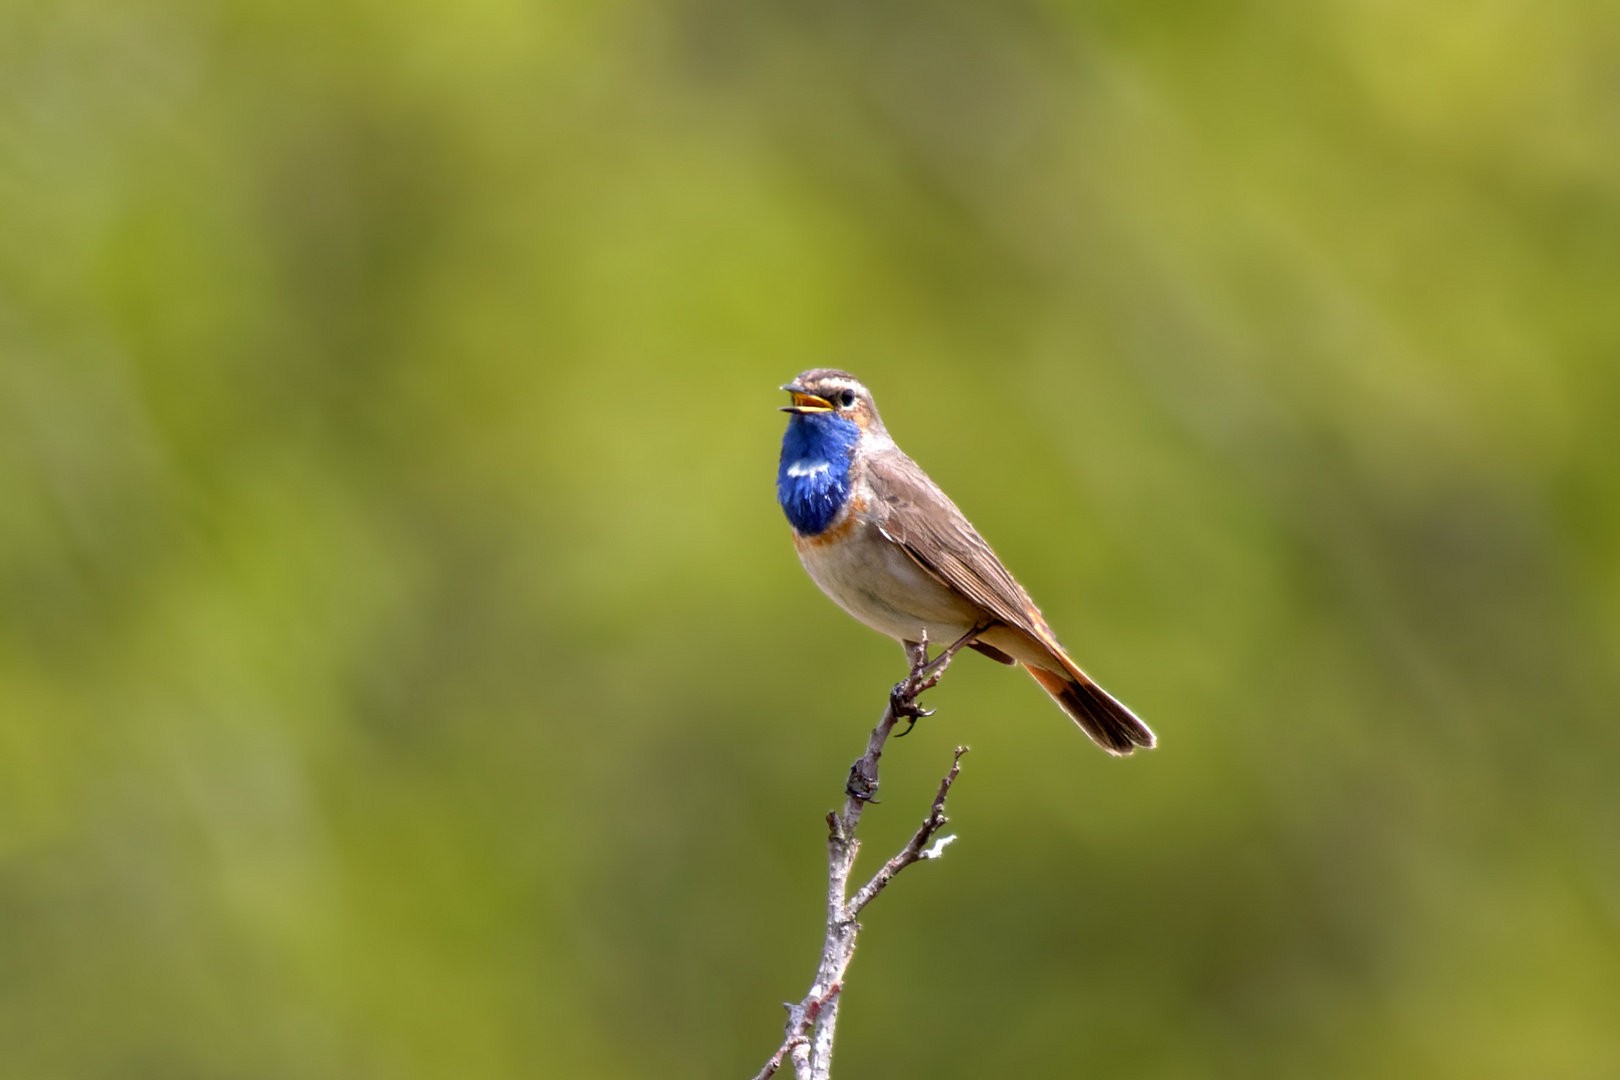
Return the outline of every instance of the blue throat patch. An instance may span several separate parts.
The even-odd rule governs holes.
[[[860,429],[854,422],[831,413],[792,414],[783,438],[777,484],[779,502],[792,526],[802,535],[817,536],[829,527],[848,497],[851,456],[860,436]]]

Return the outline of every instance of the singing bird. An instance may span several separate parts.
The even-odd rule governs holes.
[[[968,647],[1007,665],[1022,664],[1090,738],[1112,755],[1155,746],[1155,736],[1128,708],[1104,691],[1071,660],[1028,595],[951,500],[895,443],[887,432],[868,389],[846,371],[813,368],[783,387],[792,397],[779,463],[778,498],[792,529],[800,561],[819,588],[854,618],[914,649],[921,642],[950,643],[982,627]]]

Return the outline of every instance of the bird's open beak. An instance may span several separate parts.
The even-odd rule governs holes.
[[[781,407],[780,411],[785,411],[799,414],[829,412],[833,411],[833,404],[822,397],[799,390],[792,383],[781,388],[791,393],[793,404]]]

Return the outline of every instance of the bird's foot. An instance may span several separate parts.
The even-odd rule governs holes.
[[[915,725],[917,719],[933,715],[935,710],[923,708],[917,704],[916,697],[930,685],[926,680],[918,680],[914,674],[894,685],[890,697],[890,708],[897,722],[902,719],[908,720],[908,726],[904,731],[897,733],[896,737],[902,737],[910,732]]]
[[[876,761],[863,756],[851,765],[846,782],[846,795],[862,803],[877,803],[876,793],[879,781],[877,776]]]

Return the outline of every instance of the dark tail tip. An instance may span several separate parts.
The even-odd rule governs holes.
[[[1154,747],[1156,740],[1153,732],[1125,706],[1083,675],[1079,679],[1031,667],[1030,672],[1093,741],[1111,754],[1127,755],[1139,748],[1148,749]]]
[[[1151,730],[1124,705],[1093,682],[1070,682],[1058,700],[1094,741],[1110,752],[1125,755],[1139,748],[1152,749],[1157,741]]]

